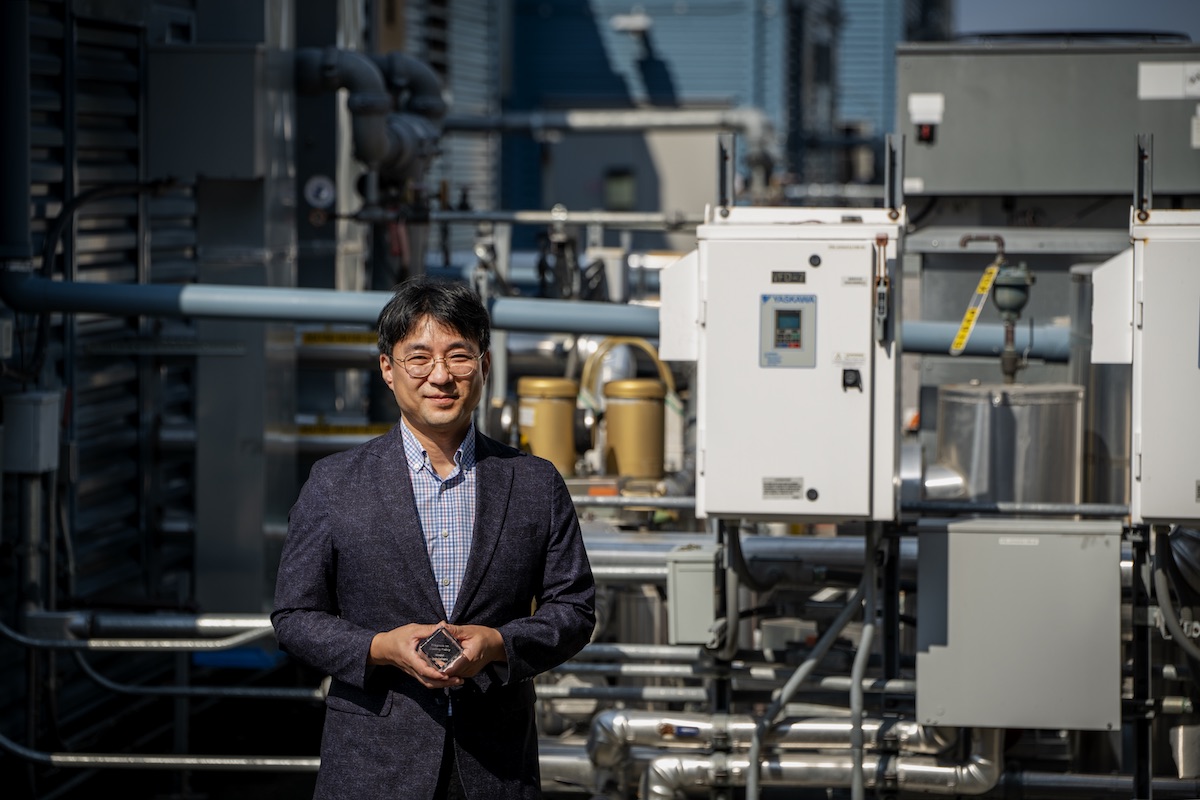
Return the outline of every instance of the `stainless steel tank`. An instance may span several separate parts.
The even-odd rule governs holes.
[[[940,386],[938,400],[936,462],[962,476],[966,500],[981,502],[1053,503],[1081,503],[1083,387],[1071,384],[971,384]]]

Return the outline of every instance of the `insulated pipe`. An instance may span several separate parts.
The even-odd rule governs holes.
[[[13,308],[22,311],[242,319],[265,321],[376,323],[379,312],[390,297],[388,292],[354,292],[320,289],[209,285],[201,284],[173,285],[80,284],[52,281],[23,270],[10,270],[0,273],[0,297]],[[653,339],[659,336],[659,311],[653,307],[597,302],[505,297],[491,299],[489,309],[494,327],[504,330],[640,336]],[[903,352],[940,354],[948,351],[954,326],[931,337],[929,329],[942,323],[902,322]],[[1062,332],[1063,348],[1049,334],[1056,329],[1048,328],[1031,354],[1049,361],[1068,360],[1067,331]],[[988,326],[976,326],[970,342],[988,342]],[[998,350],[984,349],[977,355],[998,355]],[[1002,338],[1001,326],[994,326]]]
[[[383,74],[369,56],[358,52],[328,48],[300,48],[295,51],[295,81],[298,92],[310,94],[348,89],[347,106],[352,115],[352,137],[355,157],[370,168],[375,169],[398,154],[400,143],[390,134],[385,118],[392,108],[392,98],[388,92]]]
[[[958,323],[907,320],[901,323],[901,350],[906,353],[918,353],[936,355],[948,355],[953,341],[960,327]],[[1014,332],[1014,344],[1017,351],[1023,354],[1028,350],[1029,357],[1051,362],[1068,363],[1070,356],[1070,328],[1061,326],[1040,326],[1033,328],[1031,344],[1029,327],[1018,327]],[[974,328],[962,355],[1001,357],[1005,347],[1005,325],[978,325]]]
[[[606,659],[627,661],[632,660],[657,660],[696,661],[702,656],[702,650],[699,646],[677,645],[660,645],[617,643],[589,643],[574,658],[578,660],[599,660]]]
[[[546,739],[539,741],[538,752],[542,791],[548,795],[556,795],[566,792],[583,794],[590,798],[595,796],[592,790],[595,778],[593,767],[584,754],[581,746]]]
[[[971,755],[965,762],[927,756],[870,755],[864,758],[867,788],[875,788],[888,780],[900,791],[945,795],[981,795],[995,787],[1001,773],[1002,729],[982,729],[975,731]],[[651,761],[642,777],[640,799],[645,800],[675,800],[682,794],[706,793],[714,786],[740,785],[757,770],[750,768],[753,762],[740,755],[713,754],[704,756],[665,755]],[[784,787],[844,788],[849,786],[854,768],[853,759],[847,754],[822,753],[818,754],[786,754],[764,760],[761,766],[763,784]]]
[[[406,95],[400,108],[436,122],[443,121],[448,111],[448,105],[445,99],[440,78],[427,63],[401,52],[393,52],[386,54],[373,54],[369,56],[376,65],[393,93]]]
[[[5,177],[0,183],[0,262],[30,262],[33,254],[30,219],[30,113],[29,4],[24,2],[4,2],[0,11],[0,30],[3,38],[0,48],[0,63],[3,77],[0,81],[0,105],[4,110],[4,117],[0,124],[0,151],[5,157]]]
[[[168,285],[85,283],[52,281],[25,270],[0,271],[0,298],[11,307],[22,312],[100,313],[119,316],[186,317],[277,321],[376,324],[380,312],[392,293],[376,291],[351,292],[326,289],[261,287],[202,284]],[[598,302],[539,299],[493,298],[488,308],[496,329],[639,336],[658,335],[658,310],[648,307]]]
[[[753,739],[756,721],[748,715],[721,715],[624,710],[606,710],[593,717],[587,743],[587,754],[592,763],[601,768],[619,768],[629,762],[631,747],[643,746],[677,750],[711,750],[717,738],[735,750],[745,749]],[[862,722],[865,745],[872,748],[886,746],[910,753],[941,754],[958,742],[957,730],[923,726],[914,721],[873,718]],[[771,747],[789,750],[845,750],[851,747],[852,722],[845,718],[822,718],[800,719],[787,718],[776,723],[767,734],[767,742]]]

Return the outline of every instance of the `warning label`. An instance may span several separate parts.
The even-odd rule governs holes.
[[[762,482],[764,500],[777,499],[802,499],[803,479],[798,477],[763,477]]]

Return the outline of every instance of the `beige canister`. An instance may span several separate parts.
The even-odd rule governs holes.
[[[606,442],[605,453],[606,470],[621,477],[644,478],[661,478],[664,473],[664,400],[666,391],[662,382],[656,379],[635,378],[610,381],[604,384],[605,409],[604,413]]]
[[[552,462],[564,477],[574,476],[576,457],[574,438],[574,421],[578,382],[564,378],[526,376],[518,380],[518,416],[520,439],[529,451]]]

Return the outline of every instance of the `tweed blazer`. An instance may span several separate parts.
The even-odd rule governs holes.
[[[431,798],[448,729],[452,734],[460,773],[470,798],[540,798],[533,677],[573,657],[589,641],[594,627],[594,583],[577,518],[565,482],[551,463],[476,433],[477,503],[472,545],[456,607],[448,618],[436,586],[416,508],[399,423],[388,434],[316,462],[293,507],[278,572],[272,621],[282,651],[329,676],[316,798]],[[453,624],[491,626],[502,633],[508,665],[493,664],[452,692],[427,689],[398,668],[366,663],[374,635],[408,623],[436,623],[444,618]]]

